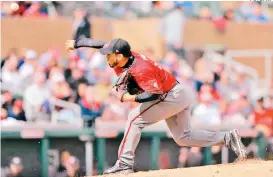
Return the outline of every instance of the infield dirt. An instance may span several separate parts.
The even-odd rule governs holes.
[[[126,175],[118,174],[106,175],[100,176],[103,177],[124,177],[122,176],[131,177],[273,177],[273,161],[251,160],[245,160],[247,161],[226,164],[214,165],[204,166],[200,167],[184,168],[177,169],[159,170],[143,172],[139,172]]]

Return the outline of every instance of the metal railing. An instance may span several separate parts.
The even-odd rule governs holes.
[[[54,124],[57,124],[58,122],[58,116],[56,116],[57,110],[56,111],[56,106],[61,107],[67,109],[73,110],[74,115],[75,115],[73,123],[75,122],[76,123],[82,126],[83,126],[83,119],[81,117],[81,109],[79,105],[71,102],[65,101],[52,97],[51,99],[50,97],[50,103],[52,114],[51,118],[51,122]]]
[[[243,70],[250,75],[251,75],[256,79],[257,83],[261,83],[261,79],[259,78],[258,73],[255,69],[251,67],[240,63],[241,62],[234,61],[233,57],[249,57],[250,60],[254,58],[251,57],[263,57],[265,58],[264,67],[264,74],[265,78],[264,82],[265,84],[264,86],[265,90],[265,94],[269,94],[269,90],[272,78],[272,70],[273,50],[228,50],[225,55],[225,61],[228,66],[236,65],[242,67]]]
[[[250,93],[253,99],[255,99],[255,96],[253,95],[257,90],[258,89],[263,92],[264,95],[268,94],[272,78],[272,70],[273,50],[227,50],[227,51],[223,57],[222,55],[222,59],[226,67],[225,68],[228,73],[229,73],[229,77],[232,78],[233,74],[232,73],[232,69],[239,69],[244,73],[252,77],[251,87],[250,89]],[[234,61],[234,57],[249,57],[250,60],[253,57],[263,57],[265,58],[264,67],[264,73],[265,79],[260,78],[259,75],[258,71],[252,67],[235,60]],[[215,55],[221,55],[216,53],[215,50],[208,48],[204,48],[204,58],[205,58],[207,62],[211,62],[212,57],[215,57]]]
[[[73,124],[74,122],[76,123],[82,126],[83,126],[83,121],[81,117],[81,109],[79,105],[74,103],[62,100],[53,97],[49,99],[50,106],[52,114],[51,117],[51,121],[54,125],[55,124],[58,122],[58,111],[56,110],[56,106],[66,109],[69,109],[73,111],[74,119]],[[22,87],[18,87],[12,84],[0,82],[1,88],[1,90],[5,90],[10,92],[13,94],[17,94],[23,96],[24,92],[24,88]],[[38,112],[34,110],[33,111],[33,115],[35,112],[37,116],[40,115],[41,117],[42,112]]]

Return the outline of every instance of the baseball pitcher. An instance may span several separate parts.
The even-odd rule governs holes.
[[[224,145],[234,151],[237,155],[239,159],[246,159],[246,152],[236,129],[226,132],[222,132],[202,130],[192,130],[190,126],[191,114],[191,108],[193,101],[190,91],[185,88],[182,84],[178,83],[175,77],[170,73],[145,56],[136,52],[132,51],[128,42],[122,39],[115,39],[109,42],[102,41],[85,38],[78,40],[68,40],[66,43],[66,50],[74,50],[81,47],[89,47],[99,49],[100,53],[106,56],[109,66],[114,69],[119,78],[115,86],[115,90],[118,97],[122,102],[136,102],[140,103],[138,107],[134,108],[129,114],[125,129],[124,136],[119,148],[118,159],[115,165],[111,168],[105,171],[104,174],[119,173],[131,173],[133,170],[135,151],[140,139],[142,129],[159,121],[165,120],[175,142],[181,146],[191,146],[204,147],[216,145]]]

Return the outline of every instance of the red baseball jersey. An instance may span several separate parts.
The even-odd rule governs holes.
[[[253,117],[254,115],[254,121],[256,125],[259,124],[263,125],[269,128],[271,136],[272,134],[273,136],[273,109],[268,109],[261,113],[259,112],[254,111],[252,114]]]
[[[176,82],[176,78],[170,73],[156,63],[151,60],[145,56],[132,51],[132,55],[136,58],[135,59],[133,63],[128,70],[129,72],[134,78],[138,84],[141,89],[150,93],[155,94],[162,94],[167,92],[171,90]],[[121,74],[123,71],[123,69],[119,67],[114,68],[114,69],[117,75]]]

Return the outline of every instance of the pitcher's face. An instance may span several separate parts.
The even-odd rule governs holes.
[[[113,68],[118,65],[118,55],[116,54],[108,54],[107,56],[106,54],[107,61],[110,67]]]

